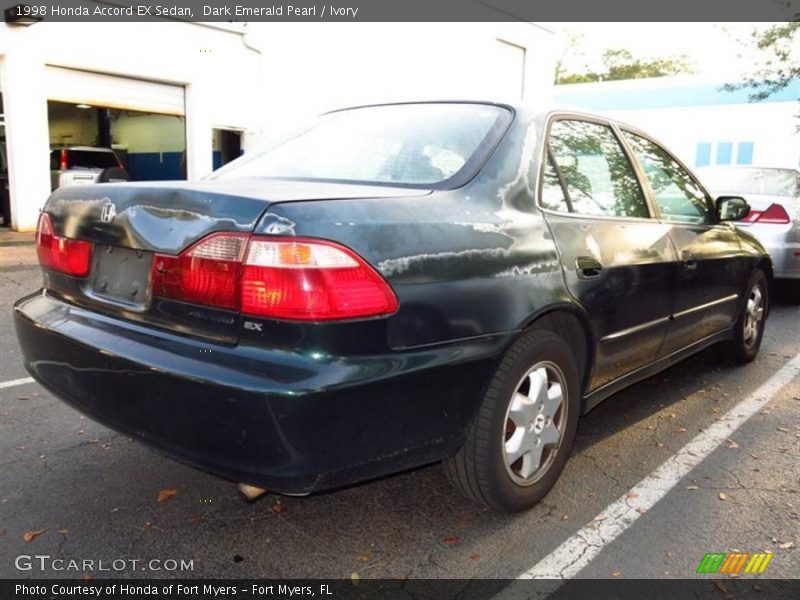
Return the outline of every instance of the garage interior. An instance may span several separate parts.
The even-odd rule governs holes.
[[[70,146],[88,146],[112,148],[128,173],[131,181],[176,180],[185,178],[185,154],[186,146],[185,117],[178,115],[163,114],[64,102],[48,101],[48,113],[49,133],[51,148]]]

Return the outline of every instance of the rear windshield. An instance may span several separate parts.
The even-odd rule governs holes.
[[[118,166],[118,162],[114,152],[107,151],[68,150],[68,167],[72,169],[104,169]]]
[[[211,178],[261,177],[409,186],[414,187],[446,187],[456,185],[472,176],[505,131],[511,120],[511,111],[499,106],[462,103],[432,103],[378,106],[341,111],[322,116],[311,125],[271,146],[248,154],[215,173]]]
[[[800,174],[791,169],[763,168],[732,168],[713,168],[700,171],[701,179],[707,183],[708,187],[716,192],[735,193],[744,195],[749,194],[791,197],[796,197],[800,195]]]

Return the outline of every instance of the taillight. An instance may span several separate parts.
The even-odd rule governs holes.
[[[197,243],[179,256],[157,255],[154,258],[151,282],[154,295],[198,304],[202,304],[234,310],[239,308],[239,296],[242,262],[248,239],[247,235],[213,234]]]
[[[60,153],[60,169],[63,170],[68,170],[68,154],[69,150],[63,149]]]
[[[50,217],[47,213],[42,213],[38,222],[36,244],[39,261],[43,267],[78,277],[85,277],[90,271],[92,248],[92,243],[85,241],[65,238],[56,235]]]
[[[248,315],[280,319],[318,321],[362,318],[388,314],[397,310],[397,298],[388,284],[372,267],[350,250],[333,242],[297,238],[281,239],[233,234],[212,234],[178,256],[156,255],[153,265],[153,293],[157,296],[239,311]]]
[[[746,222],[768,224],[788,224],[790,221],[790,217],[783,206],[779,204],[772,204],[764,212],[752,211],[751,212],[746,219]]]
[[[249,246],[242,279],[242,298],[241,311],[246,314],[296,320],[330,320],[360,318],[392,313],[398,308],[396,296],[384,279],[370,266],[350,250],[327,241],[297,239],[289,241],[253,238]]]

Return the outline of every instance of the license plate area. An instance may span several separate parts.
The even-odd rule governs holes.
[[[150,282],[153,253],[144,251],[109,246],[97,245],[95,249],[95,259],[91,287],[89,291],[91,296],[100,300],[121,305],[133,309],[144,309],[149,305],[151,297],[151,287]]]

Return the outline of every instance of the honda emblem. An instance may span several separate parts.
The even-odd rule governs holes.
[[[116,208],[114,204],[110,201],[103,205],[101,212],[101,221],[105,223],[111,223],[116,215]]]

